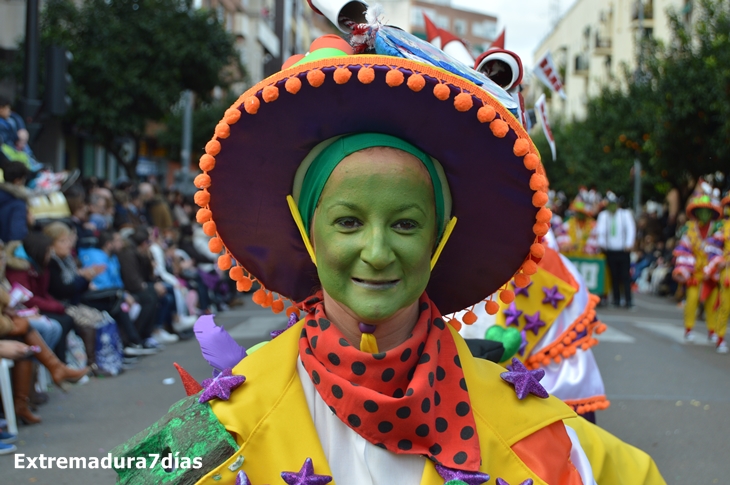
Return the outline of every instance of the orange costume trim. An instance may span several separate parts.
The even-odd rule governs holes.
[[[603,395],[599,396],[594,396],[589,398],[574,400],[564,400],[565,403],[570,406],[579,414],[583,414],[594,411],[607,409],[610,405],[610,401]]]
[[[524,438],[513,445],[512,449],[531,471],[544,481],[552,485],[584,485],[579,473],[570,460],[570,454],[572,447],[572,443],[565,429],[563,421],[558,421]]]

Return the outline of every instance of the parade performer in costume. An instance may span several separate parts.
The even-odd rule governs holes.
[[[706,276],[705,269],[709,261],[707,244],[710,237],[714,234],[717,226],[715,222],[721,215],[720,202],[712,198],[712,188],[705,182],[701,182],[700,189],[690,199],[686,210],[689,220],[681,230],[680,240],[673,252],[675,259],[675,267],[671,275],[676,281],[685,285],[686,291],[684,313],[685,339],[692,342],[695,338],[694,329],[699,304],[704,301],[705,309],[705,319],[707,323],[709,339],[713,339],[715,332],[714,324],[715,320],[715,312],[714,303],[717,297],[717,286],[714,281]]]
[[[555,251],[548,248],[528,286],[520,289],[512,280],[511,285],[515,293],[515,300],[508,304],[501,302],[499,312],[493,316],[478,308],[473,309],[477,319],[474,324],[462,327],[460,333],[465,338],[482,338],[504,342],[505,354],[501,360],[506,364],[514,353],[530,369],[544,368],[545,377],[541,382],[549,393],[561,399],[579,414],[595,423],[595,411],[605,409],[609,406],[600,372],[590,349],[598,343],[593,334],[602,332],[607,327],[596,318],[595,307],[599,301],[598,297],[589,293],[583,278],[573,263]],[[463,320],[466,314],[462,312],[455,317]]]
[[[573,214],[556,233],[557,241],[560,248],[560,252],[564,254],[585,255],[594,255],[599,253],[598,241],[596,231],[595,212],[594,207],[582,199],[579,194],[572,202],[568,210]]]
[[[708,241],[706,247],[708,254],[708,263],[705,269],[705,278],[716,283],[717,287],[717,302],[712,305],[717,308],[713,315],[714,319],[712,330],[715,332],[709,336],[715,340],[717,353],[728,353],[728,345],[725,339],[728,321],[730,317],[730,191],[727,191],[721,203],[724,218],[716,227],[715,233]]]
[[[298,303],[289,309],[292,326],[247,356],[234,342],[203,346],[220,373],[200,385],[185,377],[192,396],[176,404],[162,420],[115,451],[115,459],[131,460],[167,450],[175,457],[201,456],[201,467],[177,466],[140,469],[116,467],[122,483],[277,484],[557,484],[664,483],[650,457],[583,420],[539,384],[540,371],[528,371],[517,360],[511,370],[473,357],[455,328],[440,316],[481,301],[496,292],[508,299],[511,292],[504,284],[514,276],[527,286],[544,248],[538,241],[547,232],[546,179],[537,151],[519,122],[488,90],[499,92],[486,78],[450,65],[430,46],[398,29],[379,25],[370,15],[364,54],[355,56],[347,45],[311,51],[305,58],[250,88],[225,114],[200,163],[204,173],[196,177],[198,218],[211,238],[211,250],[224,252],[219,261],[244,291],[260,283],[253,300],[281,313],[290,298]],[[220,332],[206,316],[195,331]]]

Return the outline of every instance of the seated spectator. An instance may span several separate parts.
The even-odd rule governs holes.
[[[148,223],[155,227],[159,230],[163,232],[173,227],[173,220],[170,208],[165,199],[156,193],[154,188],[150,183],[144,182],[139,185],[139,191],[141,200],[144,204],[144,210]]]
[[[12,111],[10,100],[4,96],[0,96],[0,149],[4,154],[6,158],[23,163],[28,169],[34,172],[39,170],[43,167],[35,160],[28,144],[29,138],[29,133],[21,116]]]
[[[4,181],[0,182],[0,239],[7,242],[12,241],[19,241],[25,238],[28,233],[28,211],[27,202],[30,192],[26,189],[25,184],[30,173],[26,166],[19,162],[9,162],[3,169]]]
[[[88,206],[85,202],[83,192],[77,193],[72,196],[67,196],[67,200],[71,214],[71,221],[76,233],[76,247],[77,253],[80,248],[94,247],[98,242],[98,232],[95,225],[88,221]]]
[[[88,209],[89,207],[89,215],[88,217],[89,221],[95,228],[99,232],[111,229],[111,225],[109,219],[107,204],[108,204],[107,198],[99,193],[92,193],[89,198]]]

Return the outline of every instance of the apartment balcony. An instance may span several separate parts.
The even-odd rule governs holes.
[[[612,41],[610,37],[606,36],[602,36],[596,33],[595,37],[594,50],[593,52],[595,56],[608,56],[612,54]]]
[[[642,11],[643,11],[643,28],[653,28],[654,18],[653,0],[636,0],[633,5],[632,10],[631,23],[633,28],[638,28]]]
[[[573,74],[577,76],[588,76],[589,72],[590,65],[589,60],[587,55],[582,53],[575,56],[574,61],[574,67]]]

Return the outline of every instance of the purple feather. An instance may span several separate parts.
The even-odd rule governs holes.
[[[246,349],[239,345],[229,334],[223,327],[216,325],[212,315],[204,315],[199,318],[194,326],[195,335],[200,345],[203,356],[210,365],[215,369],[219,371],[234,368],[241,360],[247,356]]]

